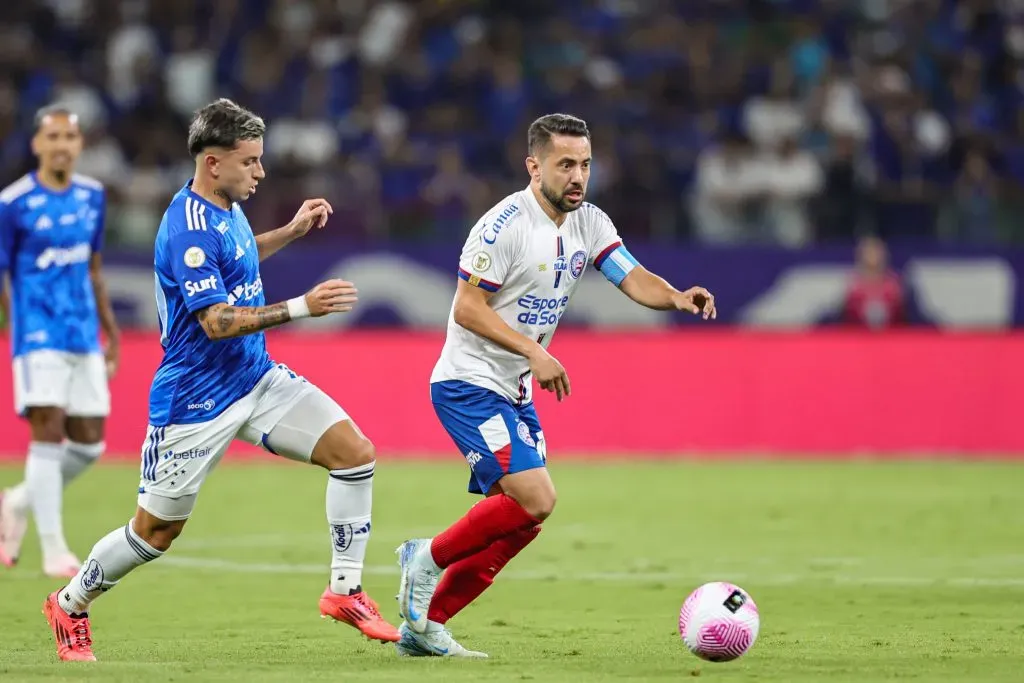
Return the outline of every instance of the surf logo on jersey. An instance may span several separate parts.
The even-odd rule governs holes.
[[[218,287],[217,280],[215,275],[210,275],[209,277],[201,279],[197,283],[187,279],[184,284],[185,286],[187,296],[191,298],[197,294],[206,291],[214,290]]]
[[[517,321],[522,324],[537,325],[553,325],[557,324],[569,301],[569,297],[551,298],[537,297],[528,293],[517,301],[519,308],[527,309],[518,314]]]
[[[227,303],[232,306],[239,302],[248,301],[254,298],[263,292],[263,284],[260,276],[253,282],[238,285],[229,293]]]
[[[585,267],[587,259],[587,253],[582,250],[577,250],[569,260],[569,273],[572,278],[577,279],[580,277]]]
[[[198,246],[191,246],[184,253],[183,259],[186,266],[193,268],[198,268],[205,264],[207,258],[204,250]]]
[[[36,267],[40,270],[45,270],[53,266],[64,266],[88,262],[91,256],[91,248],[89,244],[83,242],[67,248],[55,247],[50,247],[41,252],[36,261]]]
[[[488,244],[494,244],[496,241],[500,232],[512,217],[520,210],[517,204],[512,204],[503,209],[492,224],[483,231],[482,240]]]

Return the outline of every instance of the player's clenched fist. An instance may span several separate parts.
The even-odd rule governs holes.
[[[566,372],[562,364],[544,349],[538,346],[538,350],[529,359],[531,372],[542,389],[556,393],[557,399],[560,401],[571,393],[570,383]]]
[[[346,312],[351,311],[358,299],[357,290],[353,283],[344,280],[332,279],[319,284],[309,291],[305,296],[306,301],[311,317],[320,317],[331,313]]]

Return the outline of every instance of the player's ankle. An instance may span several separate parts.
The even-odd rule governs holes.
[[[77,594],[73,587],[69,585],[58,591],[58,597],[57,601],[62,610],[70,616],[77,618],[88,616],[90,601]]]

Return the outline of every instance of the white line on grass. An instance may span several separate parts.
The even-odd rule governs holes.
[[[1024,578],[1010,577],[961,577],[945,578],[898,576],[824,575],[817,573],[768,574],[751,574],[723,572],[716,576],[700,573],[678,572],[596,572],[522,571],[510,570],[502,573],[502,578],[529,581],[649,582],[728,580],[734,582],[765,586],[788,586],[802,583],[851,586],[916,587],[1024,587]],[[328,574],[327,564],[259,563],[241,562],[220,559],[179,556],[163,557],[155,566],[169,566],[234,573],[291,574]],[[374,575],[398,576],[398,565],[367,565],[363,573]]]

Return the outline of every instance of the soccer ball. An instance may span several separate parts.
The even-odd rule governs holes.
[[[724,582],[712,582],[700,586],[689,595],[682,605],[679,616],[679,633],[684,643],[693,654],[707,661],[716,662],[731,661],[741,656],[751,648],[759,632],[759,613],[756,604],[747,592],[735,585]]]

